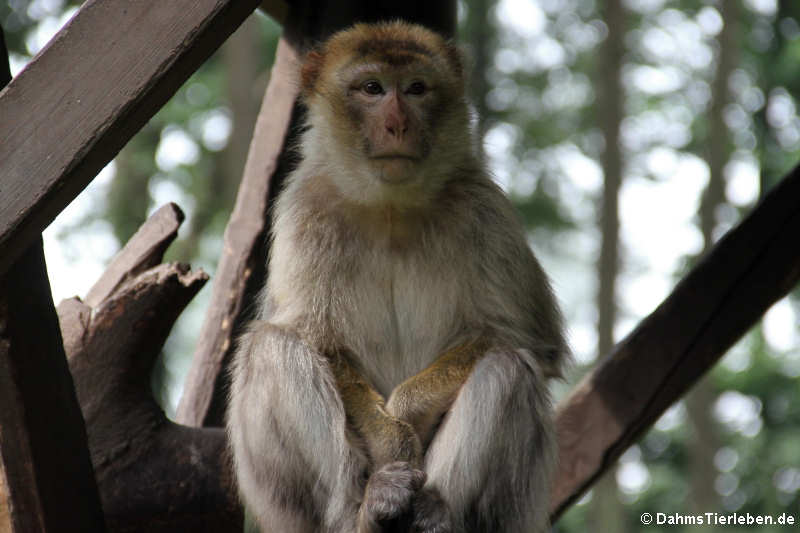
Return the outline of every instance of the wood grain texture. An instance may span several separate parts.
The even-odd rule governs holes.
[[[236,202],[224,234],[224,242],[215,277],[211,301],[195,352],[193,364],[189,372],[177,413],[177,421],[192,426],[206,425],[217,383],[230,354],[235,337],[234,324],[245,320],[249,296],[258,291],[257,287],[248,287],[249,283],[263,279],[266,257],[266,244],[269,225],[268,205],[275,194],[274,188],[278,180],[275,175],[281,168],[284,175],[289,162],[284,147],[291,123],[299,86],[295,77],[299,51],[284,38],[280,39],[270,79],[261,107]],[[218,425],[221,419],[221,409],[217,409],[213,417]]]
[[[771,305],[795,287],[800,279],[800,170],[799,166],[769,193],[741,223],[724,236],[705,258],[679,283],[669,297],[587,375],[557,410],[557,428],[560,445],[560,463],[550,510],[555,518],[584,492],[639,437],[762,316]]]
[[[183,427],[169,421],[153,398],[151,380],[153,367],[178,316],[209,277],[202,271],[193,272],[184,264],[159,264],[183,217],[177,206],[168,204],[154,213],[116,256],[96,286],[94,306],[73,298],[62,301],[58,308],[60,327],[80,406],[87,423],[88,440],[109,531],[161,533],[183,531],[217,533],[242,531],[242,516],[229,464],[224,431]]]
[[[153,366],[177,317],[208,278],[202,271],[192,273],[185,264],[159,264],[133,277],[93,309],[75,298],[62,301],[58,308],[64,342],[80,405],[87,423],[89,445],[109,529],[116,532],[161,532],[186,531],[215,533],[242,531],[242,516],[229,464],[224,431],[183,427],[169,421],[153,398],[150,380]]]
[[[86,431],[67,364],[51,295],[41,240],[31,243],[0,279],[0,410],[0,531],[31,532],[85,531],[92,532],[105,530],[99,495],[89,455]],[[3,30],[0,26],[0,87],[5,86],[11,79]]]
[[[107,298],[125,281],[151,267],[160,263],[166,249],[177,236],[178,228],[185,218],[182,211],[175,203],[170,203],[163,206],[150,216],[125,245],[112,259],[105,271],[94,285],[89,290],[83,301],[88,305],[94,307]]]
[[[258,5],[258,0],[178,0],[166,2],[158,0],[89,0],[56,36],[0,94],[0,247],[0,273],[6,270],[22,251],[116,154],[132,135],[144,125],[190,75],[238,26]]]
[[[16,532],[101,532],[106,530],[97,487],[89,454],[86,431],[62,344],[58,321],[51,297],[41,240],[31,244],[0,280],[0,419],[0,450],[7,487],[12,528]]]

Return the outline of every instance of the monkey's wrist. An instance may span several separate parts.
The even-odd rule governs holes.
[[[421,440],[411,425],[405,421],[392,417],[387,417],[385,426],[378,436],[370,442],[369,448],[374,470],[380,468],[386,464],[399,461],[408,463],[417,468],[421,467],[423,454]]]

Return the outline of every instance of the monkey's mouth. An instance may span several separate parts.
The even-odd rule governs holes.
[[[377,161],[400,161],[405,160],[414,162],[419,161],[420,157],[415,155],[399,153],[389,153],[385,154],[381,154],[373,155],[369,158]]]
[[[405,153],[384,153],[371,156],[370,159],[375,165],[378,179],[383,183],[397,185],[406,183],[413,179],[416,174],[415,170],[417,162],[422,158]]]

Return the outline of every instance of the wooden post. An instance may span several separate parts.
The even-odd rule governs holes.
[[[0,281],[0,424],[0,451],[9,494],[12,527],[14,532],[99,532],[106,530],[88,447],[86,431],[64,352],[58,321],[53,304],[40,240],[30,246]]]
[[[11,526],[15,532],[103,532],[105,528],[99,495],[89,454],[85,427],[65,357],[58,321],[53,305],[41,239],[34,242],[0,279],[0,419],[0,474],[8,494]],[[0,26],[0,88],[11,80],[3,32]]]

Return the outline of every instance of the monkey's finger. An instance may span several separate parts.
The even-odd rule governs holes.
[[[374,473],[372,477],[376,477],[381,480],[398,488],[404,488],[416,493],[424,484],[427,478],[427,474],[423,471],[415,468],[408,462],[404,461],[396,461],[384,465],[379,470]]]

